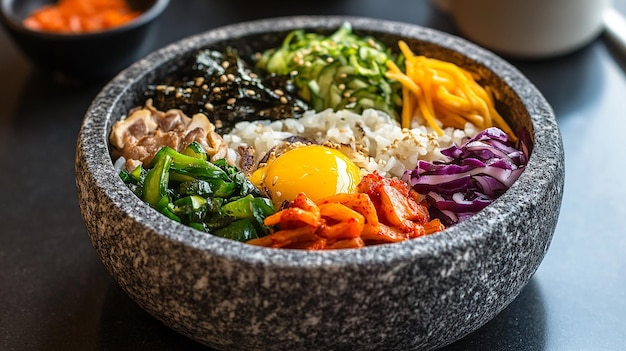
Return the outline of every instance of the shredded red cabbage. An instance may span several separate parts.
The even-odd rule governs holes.
[[[426,199],[430,204],[429,210],[431,217],[440,219],[444,225],[449,226],[463,221],[484,208],[505,192],[518,178],[528,162],[530,139],[527,133],[521,131],[518,145],[508,140],[507,134],[494,126],[484,130],[460,146],[454,145],[440,152],[447,157],[447,160],[430,162],[419,160],[415,169],[406,171],[403,178],[419,193],[425,195]]]

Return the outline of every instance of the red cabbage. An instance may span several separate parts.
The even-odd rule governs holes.
[[[461,222],[484,208],[500,196],[517,180],[528,161],[530,144],[528,134],[520,131],[520,141],[516,144],[508,140],[507,134],[498,128],[493,127],[484,130],[460,146],[454,145],[440,152],[448,158],[443,161],[428,162],[419,160],[415,169],[406,171],[403,177],[417,192],[423,195],[430,204],[429,210],[431,217],[438,218],[447,226]]]

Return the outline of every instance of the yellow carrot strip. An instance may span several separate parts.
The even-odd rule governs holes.
[[[411,50],[406,42],[402,40],[401,39],[398,43],[398,45],[400,49],[406,60],[410,60],[415,57],[415,56],[412,50]]]
[[[425,67],[421,78],[422,90],[423,92],[422,97],[426,103],[426,107],[430,114],[433,118],[433,120],[436,119],[436,112],[433,108],[433,103],[432,98],[433,94],[432,92],[433,88],[431,83],[432,81],[432,76],[434,72],[426,67],[425,57],[421,56],[420,65]]]
[[[386,63],[386,65],[389,70],[390,71],[394,73],[402,73],[401,69],[392,61],[391,60],[387,60]]]
[[[404,101],[402,109],[401,120],[401,124],[403,128],[410,128],[413,117],[414,109],[414,99],[411,98],[411,92],[408,88],[404,87],[402,89],[403,102]]]
[[[456,110],[467,111],[471,111],[472,107],[470,105],[466,100],[451,93],[444,86],[440,86],[437,90],[436,96],[440,99],[436,99],[439,101],[443,100],[448,102],[448,104],[440,104],[440,106],[448,106]]]
[[[483,129],[494,126],[498,127],[508,134],[512,140],[518,140],[510,127],[495,108],[493,93],[488,87],[484,88],[477,81],[481,77],[476,73],[470,72],[453,63],[426,57],[422,55],[415,55],[406,42],[400,40],[398,46],[405,59],[405,70],[404,74],[393,62],[388,61],[388,77],[396,80],[402,85],[403,107],[401,123],[403,127],[409,128],[412,120],[417,115],[421,116],[439,135],[443,134],[440,124],[444,127],[452,126],[458,128],[463,128],[467,122],[474,124],[478,128]]]
[[[408,77],[403,74],[399,74],[387,72],[387,76],[400,82],[406,86],[413,94],[413,97],[417,100],[416,104],[414,101],[415,108],[419,111],[421,115],[431,127],[436,131],[438,135],[443,135],[443,130],[440,128],[431,112],[429,111],[425,101],[422,95],[421,88],[413,81]],[[406,124],[402,120],[402,128],[410,128],[410,120]]]
[[[458,129],[464,129],[467,122],[468,121],[461,116],[453,112],[447,112],[443,114],[442,118],[441,118],[444,123]]]
[[[490,109],[492,109],[492,115],[495,122],[503,131],[509,135],[512,141],[517,141],[518,139],[513,131],[503,118],[497,111],[495,108],[495,104],[494,100],[493,93],[490,87],[485,87],[485,91],[490,103]]]

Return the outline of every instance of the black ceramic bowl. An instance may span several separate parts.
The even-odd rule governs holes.
[[[295,17],[264,20],[227,26],[188,38],[157,51],[123,71],[100,92],[87,111],[78,139],[76,159],[76,181],[81,211],[91,240],[103,263],[124,290],[142,307],[167,325],[183,334],[217,349],[228,350],[428,350],[448,344],[477,329],[495,316],[514,300],[534,274],[548,249],[557,222],[562,196],[564,173],[564,158],[561,137],[553,111],[541,94],[518,70],[495,55],[462,39],[437,31],[408,24],[352,17]],[[111,126],[137,104],[137,99],[147,86],[179,68],[187,56],[202,47],[223,48],[234,45],[244,55],[279,45],[289,31],[299,28],[330,33],[345,21],[349,21],[357,34],[371,34],[393,48],[401,38],[416,52],[455,63],[477,74],[494,89],[498,108],[514,129],[524,127],[530,132],[534,145],[527,167],[510,189],[493,203],[468,220],[439,233],[399,243],[374,246],[357,249],[316,252],[258,247],[210,235],[169,220],[136,197],[124,184],[116,173],[109,151],[108,136]]]
[[[71,78],[79,79],[93,77],[108,76],[118,72],[133,62],[140,58],[142,45],[151,24],[166,8],[169,0],[130,0],[131,7],[135,10],[143,12],[141,16],[126,24],[106,31],[80,34],[63,34],[43,32],[30,29],[24,26],[22,22],[30,13],[44,5],[53,4],[54,0],[0,0],[0,21],[11,36],[16,44],[33,63],[49,71],[62,74]]]

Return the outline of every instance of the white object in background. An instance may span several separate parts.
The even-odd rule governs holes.
[[[622,52],[626,54],[626,20],[618,11],[611,7],[606,10],[604,14],[605,31],[607,35],[619,48]]]
[[[545,58],[569,53],[585,45],[597,37],[604,30],[603,14],[611,5],[611,0],[437,0],[439,8],[444,9],[451,15],[461,33],[467,38],[483,46],[503,54],[523,58]]]

